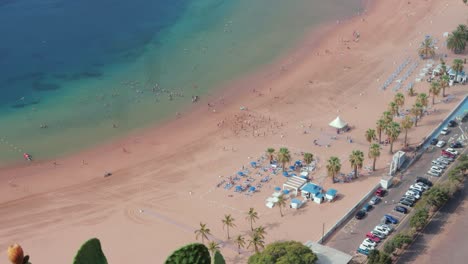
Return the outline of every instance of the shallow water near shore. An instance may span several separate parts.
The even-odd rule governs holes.
[[[351,16],[360,11],[361,0],[302,0],[284,1],[280,0],[232,1],[221,0],[131,1],[79,1],[57,0],[39,1],[24,0],[20,1],[6,1],[0,4],[0,35],[9,36],[0,46],[0,164],[21,160],[23,151],[41,159],[51,158],[76,151],[117,137],[175,116],[176,111],[190,104],[192,95],[206,96],[223,84],[270,63],[296,45],[313,26]]]

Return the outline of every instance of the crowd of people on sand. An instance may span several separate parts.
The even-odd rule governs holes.
[[[275,135],[279,133],[281,129],[285,124],[281,122],[275,120],[269,116],[268,116],[250,111],[248,112],[243,112],[239,113],[226,117],[216,124],[221,129],[226,129],[233,133],[234,135],[239,136],[244,136],[263,137],[269,135]]]

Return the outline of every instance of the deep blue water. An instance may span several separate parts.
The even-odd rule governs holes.
[[[145,45],[151,42],[158,43],[158,33],[175,22],[190,0],[42,0],[0,0],[0,108],[4,106],[19,108],[39,102],[41,98],[54,91],[63,88],[60,83],[67,80],[71,81],[84,78],[100,78],[104,74],[102,68],[110,64],[132,60],[142,53]]]

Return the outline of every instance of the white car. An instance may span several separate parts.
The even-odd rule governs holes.
[[[458,151],[454,150],[456,149],[451,148],[447,148],[446,151],[454,155],[458,155],[459,154]]]
[[[369,240],[371,239],[366,238],[362,243],[363,246],[367,246],[374,247],[378,244],[376,242]]]
[[[359,249],[364,250],[370,251],[371,250],[375,249],[375,247],[367,246],[363,244],[362,243],[359,247]]]
[[[446,142],[441,140],[437,142],[439,143],[436,144],[437,147],[441,148],[445,146]]]
[[[413,202],[416,202],[417,199],[413,196],[407,195],[402,196],[403,199],[405,199],[409,200]]]
[[[384,224],[380,224],[377,226],[379,226],[386,229],[390,232],[394,231],[393,230],[393,226],[392,228],[390,225]]]
[[[443,168],[442,170],[441,168],[436,166],[432,166],[430,169],[430,170],[435,171],[441,173],[443,172]]]
[[[439,161],[435,160],[433,160],[431,164],[434,166],[440,167],[440,168],[444,169],[446,168],[446,164],[443,163]]]
[[[405,194],[405,195],[414,197],[415,198],[419,200],[421,198],[419,194],[411,190],[408,190]]]
[[[430,187],[429,186],[424,184],[425,183],[419,182],[414,184],[418,186],[419,186],[425,190],[428,190]]]
[[[408,188],[416,190],[422,193],[423,192],[426,190],[424,189],[420,186],[415,184],[412,185]]]
[[[435,161],[441,164],[447,165],[446,166],[450,164],[450,161],[441,157],[440,157],[435,160]]]
[[[374,231],[377,231],[386,235],[387,236],[388,236],[390,232],[386,229],[380,226],[376,226],[374,229]]]
[[[445,160],[451,163],[452,161],[453,163],[454,159],[446,156],[441,156],[437,159]]]
[[[442,174],[440,173],[435,171],[429,170],[427,173],[427,174],[435,177],[438,177]]]
[[[449,127],[444,127],[440,133],[440,134],[445,135],[446,135],[451,131],[447,128]]]

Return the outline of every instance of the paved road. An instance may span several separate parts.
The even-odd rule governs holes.
[[[417,237],[415,241],[405,252],[400,258],[397,263],[467,263],[468,256],[468,252],[464,247],[468,233],[468,210],[465,209],[468,207],[466,200],[468,194],[467,185],[465,182],[464,189],[455,195],[453,199],[442,208],[424,230],[424,232]],[[429,243],[438,235],[436,243]]]
[[[381,220],[384,214],[390,214],[401,220],[405,219],[405,215],[394,211],[393,209],[403,195],[414,182],[417,176],[423,176],[428,177],[431,181],[436,182],[439,178],[425,175],[430,167],[431,161],[440,155],[440,149],[436,147],[429,147],[427,151],[422,155],[420,159],[409,168],[405,173],[401,181],[398,185],[391,188],[380,204],[376,205],[372,211],[362,220],[357,220],[353,218],[326,243],[326,245],[337,249],[349,254],[354,255],[358,247],[365,237],[365,234],[374,228]],[[451,142],[461,134],[460,127],[455,127],[451,133],[445,136],[439,136],[439,139]],[[408,221],[403,221],[402,226],[396,226],[397,229],[408,227]],[[468,124],[464,122],[463,127],[466,131]],[[446,170],[450,168],[449,166]]]

